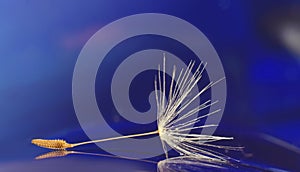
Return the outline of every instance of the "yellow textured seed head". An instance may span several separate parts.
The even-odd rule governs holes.
[[[36,145],[40,147],[51,149],[60,150],[62,150],[73,147],[72,144],[70,144],[63,140],[53,140],[37,139],[33,139],[31,142],[31,143]]]

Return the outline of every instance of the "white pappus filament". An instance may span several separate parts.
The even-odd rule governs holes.
[[[178,75],[175,66],[173,66],[172,77],[168,96],[166,90],[166,59],[164,56],[163,60],[162,71],[160,65],[158,67],[158,74],[154,82],[156,96],[157,110],[157,118],[158,130],[166,157],[168,158],[167,144],[182,155],[193,156],[199,158],[206,158],[222,160],[230,159],[229,157],[214,151],[201,147],[201,146],[222,148],[235,150],[240,148],[225,146],[212,145],[211,142],[222,140],[230,140],[234,138],[230,137],[224,137],[191,133],[187,133],[191,130],[218,126],[214,124],[210,124],[198,126],[193,125],[208,116],[218,113],[220,109],[214,111],[204,115],[198,116],[192,119],[188,119],[193,115],[198,114],[198,112],[211,106],[217,103],[217,101],[213,102],[209,100],[195,107],[189,108],[188,107],[194,100],[198,98],[206,91],[215,84],[224,79],[224,78],[214,82],[211,82],[195,95],[188,99],[188,96],[194,87],[196,87],[202,76],[204,70],[207,64],[202,63],[198,66],[193,74],[190,74],[195,66],[195,62],[191,61],[185,70],[181,69]]]

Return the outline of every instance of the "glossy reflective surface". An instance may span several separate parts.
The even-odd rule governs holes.
[[[300,94],[300,66],[297,40],[299,31],[299,0],[274,1],[270,0],[239,1],[231,0],[202,1],[194,0],[188,2],[177,0],[160,2],[133,0],[131,2],[115,0],[69,1],[29,0],[9,1],[0,1],[0,171],[102,171],[157,171],[157,164],[107,157],[72,154],[64,157],[40,160],[34,160],[35,157],[47,152],[47,150],[35,147],[30,142],[32,138],[65,139],[72,143],[89,140],[79,125],[73,106],[72,97],[72,77],[78,55],[89,38],[102,27],[116,20],[129,15],[141,13],[162,13],[172,15],[188,21],[204,33],[218,52],[225,71],[227,86],[227,98],[225,111],[216,133],[218,135],[236,137],[233,142],[217,143],[233,146],[245,146],[245,153],[219,151],[227,154],[247,164],[251,164],[260,168],[300,171],[299,163],[300,151],[300,116],[299,100]],[[169,39],[158,37],[152,37],[148,35],[127,40],[122,44],[118,45],[106,60],[107,64],[101,67],[102,80],[96,79],[97,99],[103,100],[101,106],[107,122],[116,131],[123,135],[147,131],[157,127],[155,123],[147,124],[137,124],[125,120],[107,99],[102,97],[110,92],[109,78],[114,72],[114,68],[129,54],[144,48],[159,47],[163,50],[168,50],[180,55],[183,60],[193,54],[180,44]],[[153,83],[152,70],[136,76],[131,86],[138,91],[130,93],[130,98],[136,110],[144,112],[151,108],[144,90],[154,90],[149,85]],[[77,151],[101,154],[107,153],[94,145],[79,147]],[[165,168],[182,168],[191,170],[189,165],[172,163]],[[132,157],[141,153],[147,153],[147,148],[142,152],[134,152],[134,148],[129,145],[127,150],[118,150],[132,152]],[[100,137],[108,132],[101,128],[96,131]],[[157,162],[164,159],[164,155],[150,160]],[[94,122],[90,121],[86,126],[93,128]],[[197,167],[197,171],[201,171],[203,167]],[[178,155],[171,152],[174,157]],[[210,170],[215,168],[205,167]]]

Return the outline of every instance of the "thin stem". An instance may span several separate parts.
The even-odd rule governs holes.
[[[71,144],[72,146],[73,147],[74,147],[87,144],[96,143],[108,141],[115,140],[123,139],[127,138],[131,138],[145,136],[157,134],[160,132],[157,130],[155,131],[149,132],[137,134],[129,135],[122,136],[109,138],[97,140],[88,141],[84,142]]]

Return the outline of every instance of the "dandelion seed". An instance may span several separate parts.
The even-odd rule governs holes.
[[[213,142],[223,140],[230,140],[234,138],[230,137],[224,137],[191,133],[187,133],[192,130],[218,126],[214,124],[210,124],[198,126],[193,126],[206,117],[218,113],[220,109],[214,111],[207,114],[190,119],[193,115],[198,114],[200,111],[210,107],[217,103],[217,101],[213,102],[209,100],[191,109],[187,108],[206,91],[217,83],[224,79],[224,78],[214,82],[211,82],[195,95],[190,95],[193,88],[195,88],[202,77],[203,72],[207,64],[201,63],[196,69],[194,73],[190,75],[195,65],[195,61],[191,61],[185,70],[181,69],[177,77],[176,65],[173,68],[171,84],[169,88],[169,95],[167,95],[166,86],[166,59],[164,55],[162,71],[158,65],[158,74],[154,82],[155,90],[155,95],[157,107],[157,120],[158,130],[150,132],[103,139],[71,144],[61,140],[52,140],[34,139],[32,143],[45,148],[54,149],[65,149],[87,144],[95,143],[120,139],[138,137],[150,135],[159,134],[166,157],[168,158],[167,144],[182,155],[191,157],[214,160],[216,159],[224,161],[230,158],[222,154],[202,147],[203,146],[221,148],[229,150],[240,150],[240,147],[234,147],[214,145],[210,143]]]

